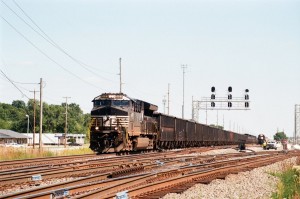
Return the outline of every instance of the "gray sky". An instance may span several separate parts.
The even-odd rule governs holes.
[[[17,82],[31,82],[38,83],[41,77],[45,81],[44,92],[44,100],[50,104],[61,104],[66,96],[71,97],[70,102],[78,103],[85,112],[89,112],[92,107],[91,99],[104,92],[119,92],[119,58],[122,57],[123,92],[134,98],[138,98],[159,105],[159,111],[163,112],[163,96],[167,94],[168,83],[170,83],[170,114],[181,118],[182,94],[182,64],[187,64],[185,79],[185,117],[190,119],[192,95],[196,99],[210,95],[210,86],[216,86],[217,96],[226,96],[228,85],[233,87],[233,96],[242,97],[246,88],[250,89],[251,111],[219,111],[217,117],[217,111],[208,111],[208,124],[223,124],[223,117],[226,129],[237,130],[254,134],[265,133],[269,138],[278,130],[285,130],[288,136],[292,136],[294,129],[294,105],[300,102],[300,1],[151,1],[91,1],[81,0],[63,1],[53,0],[43,1],[31,0],[15,1],[1,0],[0,5],[1,16],[0,20],[1,34],[0,68],[8,77]],[[0,74],[0,102],[9,103],[17,99],[28,100]],[[38,85],[16,84],[30,99],[34,95],[27,90],[39,89]],[[205,124],[205,111],[200,111],[200,122]],[[20,17],[34,28],[36,32],[23,22]],[[28,18],[23,11],[37,24],[39,28]],[[56,42],[51,44],[45,39]],[[40,29],[48,35],[43,35]]]

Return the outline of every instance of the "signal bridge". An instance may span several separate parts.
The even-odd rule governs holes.
[[[233,97],[233,98],[229,100],[228,98],[224,97],[217,97],[214,99],[209,98],[207,97],[203,97],[200,101],[194,100],[193,102],[193,106],[194,106],[201,110],[250,110],[249,103],[250,105],[250,101],[248,100],[246,100],[242,97]]]
[[[216,95],[215,91],[216,91],[215,87],[211,87],[211,91],[212,93],[210,97],[204,97],[200,99],[202,100],[192,100],[192,118],[193,120],[198,122],[199,114],[199,110],[210,110],[250,110],[249,91],[248,89],[245,89],[245,93],[243,97],[233,97],[232,94],[232,87],[228,87],[228,93],[226,97],[216,97]]]

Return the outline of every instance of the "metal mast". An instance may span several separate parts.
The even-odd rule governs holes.
[[[163,107],[164,113],[165,115],[166,111],[166,96],[164,96],[163,101],[162,99],[163,105],[164,109]]]
[[[192,98],[192,119],[197,122],[199,122],[199,116],[200,102],[195,100]]]
[[[119,72],[120,80],[120,93],[122,93],[122,76],[121,63],[121,58],[119,58],[119,68],[120,74]]]
[[[193,108],[194,102],[193,104],[194,100],[193,102],[193,95],[192,98],[192,117],[190,118],[194,119],[194,106]]]
[[[296,104],[295,107],[295,130],[294,134],[295,144],[298,144],[299,141],[298,140],[300,132],[300,104]]]
[[[170,112],[169,114],[170,106],[170,85],[168,82],[168,94],[167,92],[168,98],[167,96],[168,100],[167,98],[168,103],[167,112],[169,116]]]
[[[184,82],[185,78],[185,70],[187,67],[187,65],[181,65],[181,67],[183,71],[183,97],[182,112],[182,119],[184,119],[184,86],[185,80]]]

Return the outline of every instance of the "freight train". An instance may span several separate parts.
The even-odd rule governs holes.
[[[115,152],[151,150],[168,149],[173,149],[191,147],[226,145],[239,145],[242,149],[248,143],[257,143],[257,137],[246,134],[240,134],[187,120],[163,114],[157,112],[158,108],[156,105],[140,100],[131,98],[122,93],[103,93],[93,99],[93,108],[91,112],[90,143],[90,148],[94,151],[101,153]]]

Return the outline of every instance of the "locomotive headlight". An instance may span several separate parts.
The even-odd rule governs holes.
[[[94,128],[97,130],[100,128],[97,126]]]
[[[115,127],[115,130],[118,130],[118,127]]]

